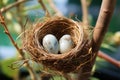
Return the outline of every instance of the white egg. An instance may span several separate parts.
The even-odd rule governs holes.
[[[60,49],[60,53],[65,53],[69,51],[74,47],[74,43],[70,35],[66,34],[67,35],[63,35],[60,39],[59,41]]]
[[[45,50],[51,53],[57,54],[59,50],[59,46],[57,38],[53,35],[51,34],[47,34],[43,39],[43,43],[42,41],[43,45],[43,48],[44,46]]]

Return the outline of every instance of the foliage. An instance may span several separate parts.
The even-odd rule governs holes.
[[[10,77],[14,77],[18,75],[18,71],[20,70],[16,69],[14,70],[9,67],[12,63],[16,61],[18,59],[12,58],[10,59],[8,59],[0,61],[1,63],[1,69],[4,74]]]

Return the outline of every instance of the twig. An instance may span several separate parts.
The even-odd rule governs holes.
[[[88,9],[87,0],[81,0],[82,12],[82,16],[83,14],[82,19],[84,24],[89,25],[88,14]],[[86,29],[87,28],[88,29],[87,25],[85,28]]]
[[[114,65],[120,68],[120,61],[118,61],[104,53],[105,52],[99,51],[98,54],[99,57],[104,59]]]
[[[111,16],[112,16],[116,1],[117,0],[103,0],[102,3],[99,16],[97,20],[97,21],[93,34],[92,49],[92,54],[96,56],[92,59],[92,61],[87,64],[83,67],[83,70],[81,74],[80,75],[79,73],[79,77],[78,80],[88,80],[88,78],[89,78],[91,74],[90,73],[86,74],[82,74],[83,73],[85,73],[87,69],[87,72],[91,72],[93,66],[95,62],[96,57],[101,44],[106,32],[107,32],[107,29],[110,22]]]
[[[2,15],[1,11],[0,13],[0,22],[3,26],[6,34],[7,35],[14,46],[22,57],[23,60],[25,60],[25,57],[23,52],[22,49],[19,48],[13,39],[8,29],[3,16]],[[37,78],[34,71],[30,65],[28,64],[30,63],[26,63],[26,66],[30,73],[31,77],[32,80],[37,80]]]
[[[10,34],[8,29],[5,23],[4,16],[3,18],[1,11],[0,13],[0,22],[3,26],[6,34],[6,36],[7,34],[12,43],[20,54],[21,55],[23,55],[21,48],[20,50],[19,48],[15,42],[14,41],[11,35]]]
[[[51,7],[54,11],[56,14],[56,15],[61,16],[63,16],[63,14],[58,10],[53,1],[54,0],[48,0],[49,3]]]
[[[43,2],[42,0],[38,0],[38,1],[41,5],[44,11],[45,11],[45,15],[48,17],[50,17],[50,14]]]
[[[22,32],[24,27],[23,24],[22,20],[23,22],[23,18],[20,12],[22,12],[22,8],[24,8],[24,5],[19,4],[15,7],[17,8],[17,13],[19,17],[17,17],[18,23],[19,23],[22,30],[21,30]],[[15,1],[20,1],[18,0],[17,0]]]
[[[86,0],[79,0],[81,1],[82,11],[82,18],[83,26],[86,38],[87,37],[88,37],[90,26],[89,28],[90,23],[89,19],[88,15],[89,16],[88,8],[89,4],[88,6],[88,1]]]
[[[11,4],[5,7],[1,8],[1,13],[5,12],[10,9],[18,5],[19,4],[26,2],[28,0],[18,0],[18,1]]]

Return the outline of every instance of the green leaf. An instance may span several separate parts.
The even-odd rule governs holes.
[[[64,77],[60,76],[53,76],[53,78],[49,80],[66,80]]]
[[[115,48],[108,44],[103,43],[101,46],[104,48],[108,49],[114,52],[116,51],[116,48]]]
[[[7,66],[9,66],[14,62],[17,60],[15,58],[11,58],[13,59],[5,60],[1,61],[1,66],[2,72],[6,75],[10,77],[13,77],[18,75],[18,69],[13,70],[9,67]]]

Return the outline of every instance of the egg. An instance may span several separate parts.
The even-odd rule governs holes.
[[[52,53],[57,54],[59,50],[59,46],[57,38],[53,35],[51,34],[46,34],[48,35],[44,36],[42,43],[45,50],[49,52],[50,53]]]
[[[65,53],[69,51],[74,47],[74,43],[71,37],[71,35],[66,34],[62,36],[59,41],[60,51],[60,53]]]

